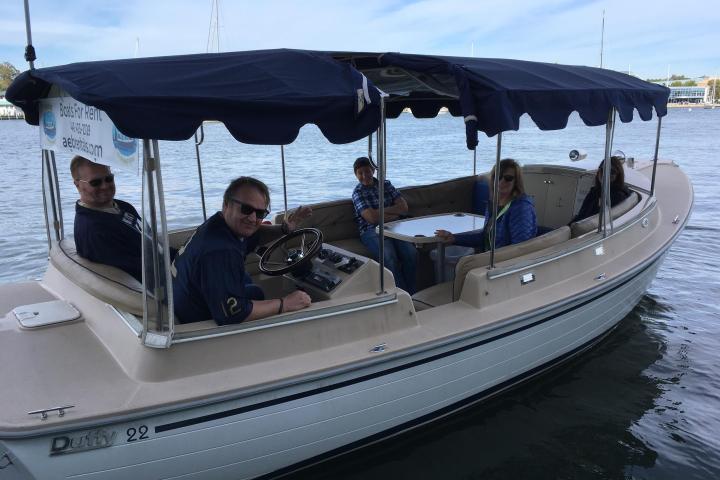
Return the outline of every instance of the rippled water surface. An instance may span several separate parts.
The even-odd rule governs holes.
[[[294,475],[296,479],[364,478],[543,479],[720,479],[720,248],[717,206],[720,201],[720,110],[672,109],[663,121],[660,157],[674,159],[690,176],[695,189],[695,205],[689,225],[670,251],[648,293],[611,336],[583,357],[494,399],[437,422]],[[17,121],[1,121],[0,126],[0,283],[39,278],[44,270],[47,248],[40,191],[40,159],[37,129]],[[465,150],[463,122],[444,114],[433,120],[417,120],[405,115],[388,123],[388,177],[398,186],[428,183],[472,173],[472,156]],[[367,141],[345,146],[329,145],[314,128],[305,128],[296,142],[285,149],[288,178],[288,198],[290,206],[349,196],[355,183],[351,166],[354,158],[367,152]],[[259,176],[271,186],[274,211],[283,208],[279,147],[242,146],[233,140],[220,124],[208,125],[202,151],[208,211],[218,209],[226,182],[240,174]],[[527,163],[564,163],[571,148],[587,149],[591,161],[599,162],[604,144],[604,127],[589,128],[573,117],[567,129],[557,132],[540,132],[527,120],[519,131],[503,136],[503,154]],[[194,146],[191,142],[160,143],[170,227],[196,225],[202,221]],[[653,154],[656,122],[636,122],[618,125],[614,145],[630,156],[647,159]],[[140,181],[135,172],[117,172],[118,196],[140,206]],[[68,173],[61,180],[66,230],[71,233],[75,193]],[[487,170],[494,160],[495,139],[482,138],[478,153],[478,170]],[[58,156],[58,169],[67,171],[69,158]]]

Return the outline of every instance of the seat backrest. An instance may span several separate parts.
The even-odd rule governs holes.
[[[50,251],[50,261],[63,275],[93,296],[122,310],[137,315],[143,315],[143,288],[141,283],[124,271],[114,267],[89,261],[78,254],[73,240],[63,239],[58,243],[54,243]]]
[[[570,228],[566,225],[542,235],[520,243],[499,248],[495,252],[495,261],[500,262],[541,250],[566,241],[570,239]],[[453,300],[459,299],[466,276],[472,270],[476,268],[488,266],[490,263],[490,251],[478,254],[470,255],[460,258],[456,266],[453,290]]]
[[[408,204],[408,213],[415,217],[452,212],[473,212],[473,189],[477,176],[468,176],[431,185],[426,185],[402,188],[400,191]]]
[[[574,222],[570,225],[571,231],[571,237],[575,238],[598,229],[599,225],[599,213],[590,217]],[[619,217],[630,211],[633,207],[639,203],[640,199],[640,194],[636,192],[632,192],[629,196],[619,204],[611,209],[611,218],[614,220]]]

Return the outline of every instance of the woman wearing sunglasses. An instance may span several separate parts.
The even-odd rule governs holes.
[[[604,167],[604,160],[599,166],[595,178],[595,182],[593,186],[586,196],[578,213],[573,219],[571,223],[584,219],[599,213],[602,191],[602,183]],[[611,208],[623,201],[630,195],[630,191],[625,184],[624,177],[624,171],[622,163],[619,157],[611,157],[610,184],[610,188]]]
[[[535,237],[537,230],[536,214],[532,199],[525,194],[521,168],[515,160],[507,158],[502,160],[499,165],[500,176],[498,186],[497,231],[495,239],[495,247],[499,248],[508,245],[519,243]],[[485,225],[481,231],[453,234],[446,230],[436,230],[436,235],[444,239],[446,243],[464,246],[473,247],[481,251],[490,250],[490,237],[492,232],[493,192],[495,168],[490,173],[489,183],[491,191],[485,214]]]

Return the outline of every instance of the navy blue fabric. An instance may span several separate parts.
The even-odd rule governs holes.
[[[358,90],[362,94],[363,76],[349,64],[336,61],[328,53],[281,49],[271,50],[175,56],[79,63],[24,72],[18,76],[6,92],[7,99],[23,109],[28,123],[38,125],[38,100],[48,94],[51,84],[57,85],[78,101],[105,111],[120,131],[129,137],[165,140],[183,140],[191,137],[204,120],[221,120],[238,141],[251,144],[289,144],[296,138],[301,127],[309,123],[316,124],[328,140],[334,143],[348,143],[365,137],[377,129],[380,119],[379,91],[368,81],[368,89],[371,102],[358,109]]]
[[[368,80],[371,102],[359,115],[357,91],[362,89],[362,76],[357,70],[375,73],[376,86],[390,95],[386,108],[388,118],[395,118],[408,106],[418,117],[434,117],[444,105],[452,114],[465,116],[468,149],[476,147],[478,130],[494,137],[499,132],[518,129],[520,116],[527,113],[541,130],[565,129],[570,114],[576,110],[587,126],[605,125],[612,106],[617,109],[621,121],[630,122],[636,109],[643,120],[650,120],[653,108],[658,116],[665,116],[669,89],[619,72],[598,68],[512,60],[413,55],[396,53],[336,53],[293,50],[254,51],[80,63],[22,73],[8,88],[6,98],[24,110],[28,123],[38,125],[37,100],[47,95],[51,84],[58,85],[79,101],[104,110],[124,134],[132,137],[180,140],[190,138],[203,120],[221,120],[238,141],[257,144],[287,144],[293,142],[303,124],[315,123],[332,143],[346,143],[362,138],[375,130],[379,124],[379,92]],[[391,75],[377,75],[378,67],[396,67],[411,72],[416,79],[429,75],[442,79],[439,85],[452,87],[445,93],[426,87],[408,93],[406,85]]]
[[[487,181],[485,178],[480,177],[475,182],[473,186],[472,199],[472,213],[485,215],[489,199],[489,186]]]
[[[139,214],[131,204],[117,199],[114,201],[122,213],[117,214],[105,212],[87,208],[76,202],[76,212],[74,224],[74,237],[77,253],[82,257],[94,262],[108,265],[119,268],[142,282],[141,245],[141,222]]]
[[[563,65],[515,60],[430,56],[388,53],[379,58],[380,65],[397,67],[420,73],[451,76],[455,81],[459,94],[458,100],[444,103],[454,115],[459,109],[463,117],[477,116],[476,129],[493,136],[500,132],[519,129],[519,118],[527,113],[541,130],[565,129],[570,114],[576,110],[586,125],[593,126],[606,124],[611,107],[616,107],[621,121],[628,122],[633,119],[633,110],[637,110],[642,120],[651,120],[653,107],[659,117],[667,114],[666,106],[670,90],[664,86],[653,84],[620,72],[592,67]],[[404,107],[416,108],[411,101],[398,97],[391,100],[398,103],[387,110],[397,116]],[[468,128],[468,148],[478,142],[470,138],[473,128]],[[384,85],[377,81],[378,88],[387,91]],[[438,102],[430,102],[433,108],[441,106]]]
[[[183,248],[177,253],[173,265],[173,295],[175,312],[181,324],[212,319],[220,325],[239,323],[245,320],[253,310],[252,300],[264,300],[264,294],[258,286],[253,284],[244,267],[246,253],[255,249],[257,245],[257,236],[242,238],[235,237],[219,211],[198,228]]]
[[[537,224],[535,208],[532,199],[526,195],[521,195],[513,200],[506,212],[498,218],[496,239],[495,244],[496,248],[519,243],[535,237],[537,233]],[[488,202],[485,214],[485,224],[483,230],[455,234],[455,245],[485,249],[485,231],[490,221],[492,214],[490,210],[492,204]]]

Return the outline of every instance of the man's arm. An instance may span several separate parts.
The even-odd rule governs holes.
[[[398,194],[395,199],[393,205],[384,208],[384,220],[387,221],[397,220],[400,215],[407,213],[408,209],[407,203],[403,197]],[[367,222],[375,225],[379,223],[379,209],[370,208],[368,207],[361,211],[360,214]]]
[[[260,226],[257,233],[258,237],[258,245],[265,245],[290,232],[294,231],[304,220],[312,215],[312,209],[308,206],[300,206],[289,214],[287,218],[284,220],[282,225],[270,225],[264,224]]]
[[[305,291],[297,290],[287,295],[278,299],[264,300],[252,300],[253,308],[246,320],[255,320],[282,313],[296,311],[310,306],[311,300],[309,296]]]
[[[213,318],[219,325],[234,324],[249,320],[261,319],[280,313],[280,299],[260,300],[251,299],[246,288],[245,271],[240,258],[236,255],[214,254],[204,256],[198,264],[200,269],[200,288]],[[310,305],[311,301],[307,293],[299,290],[283,297],[282,313],[299,310]]]

